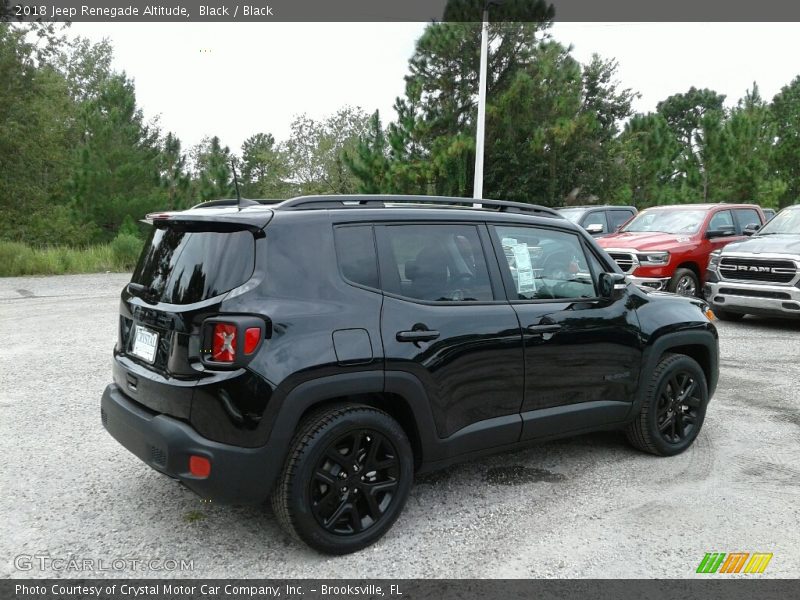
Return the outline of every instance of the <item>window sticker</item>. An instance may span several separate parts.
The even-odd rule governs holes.
[[[521,243],[513,246],[512,249],[516,265],[517,273],[517,285],[519,293],[528,293],[536,291],[536,287],[530,253],[526,243]]]

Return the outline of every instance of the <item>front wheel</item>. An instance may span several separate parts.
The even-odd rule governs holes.
[[[668,283],[667,290],[675,294],[692,297],[697,297],[700,287],[697,275],[691,269],[681,268],[676,270],[674,274]]]
[[[708,390],[705,374],[696,361],[686,355],[676,354],[667,354],[662,357],[652,375],[643,400],[639,413],[626,431],[628,439],[632,445],[641,450],[661,456],[670,456],[678,454],[687,449],[697,437],[703,424],[708,400]]]
[[[354,552],[372,544],[385,534],[402,511],[413,480],[413,455],[408,439],[400,425],[386,413],[364,405],[341,405],[323,409],[312,414],[303,421],[291,444],[287,461],[272,496],[273,510],[282,527],[295,538],[324,553],[343,554]]]

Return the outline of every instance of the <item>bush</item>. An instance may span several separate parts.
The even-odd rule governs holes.
[[[115,265],[117,269],[125,271],[132,270],[135,266],[137,262],[143,246],[143,242],[136,236],[129,233],[120,233],[114,239],[111,244],[112,253]]]
[[[35,248],[19,242],[0,241],[0,276],[49,275],[72,273],[87,273],[111,271],[129,271],[134,267],[143,244],[136,236],[120,234],[109,244],[96,245],[83,248],[76,248],[61,246],[51,246]]]
[[[40,267],[36,263],[37,258],[33,249],[23,243],[3,241],[0,244],[0,275],[7,276],[12,276],[29,274],[37,272]]]

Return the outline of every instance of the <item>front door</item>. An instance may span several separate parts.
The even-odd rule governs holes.
[[[381,286],[385,294],[381,324],[388,379],[394,370],[413,374],[423,385],[430,404],[438,436],[442,438],[461,436],[472,439],[469,443],[458,444],[459,452],[477,449],[483,445],[499,445],[518,441],[521,429],[519,413],[523,392],[523,374],[522,339],[516,314],[504,296],[486,227],[482,224],[464,223],[394,223],[375,226],[381,272]]]
[[[597,281],[599,272],[611,270],[577,233],[556,228],[515,226],[491,227],[509,298],[518,315],[523,334],[525,370],[524,400],[522,405],[523,439],[546,437],[606,422],[611,423],[623,420],[629,411],[637,389],[641,357],[641,343],[637,318],[627,293],[615,300],[598,298]]]

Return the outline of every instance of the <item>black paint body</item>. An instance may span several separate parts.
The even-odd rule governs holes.
[[[122,292],[119,340],[114,352],[113,383],[107,388],[102,403],[104,424],[114,437],[151,466],[178,479],[203,496],[224,502],[259,502],[267,498],[297,424],[306,412],[322,403],[352,401],[374,405],[392,414],[406,430],[413,445],[418,470],[430,470],[473,455],[508,448],[527,442],[593,430],[623,427],[636,413],[643,385],[662,353],[678,348],[701,363],[713,394],[718,374],[717,335],[701,301],[645,291],[630,285],[607,298],[520,301],[510,298],[510,277],[493,226],[501,224],[559,229],[578,235],[584,247],[608,273],[619,269],[583,229],[561,218],[479,210],[432,208],[344,208],[333,210],[286,210],[255,207],[230,216],[232,208],[193,209],[180,218],[249,222],[255,238],[255,264],[252,277],[243,285],[223,294],[192,304],[151,304],[126,290]],[[334,244],[334,227],[357,223],[372,225],[374,229],[397,223],[467,223],[477,226],[489,271],[494,300],[478,302],[422,302],[348,282],[340,271]],[[228,314],[258,316],[266,321],[265,338],[246,367],[229,370],[210,368],[201,361],[203,320]],[[130,355],[132,325],[140,324],[160,333],[158,352],[151,366]],[[188,473],[188,455],[206,455],[213,463],[211,476],[201,480]],[[436,339],[416,342],[400,341],[398,333],[422,328],[439,333]],[[561,326],[554,333],[534,334],[527,327],[543,323]]]

